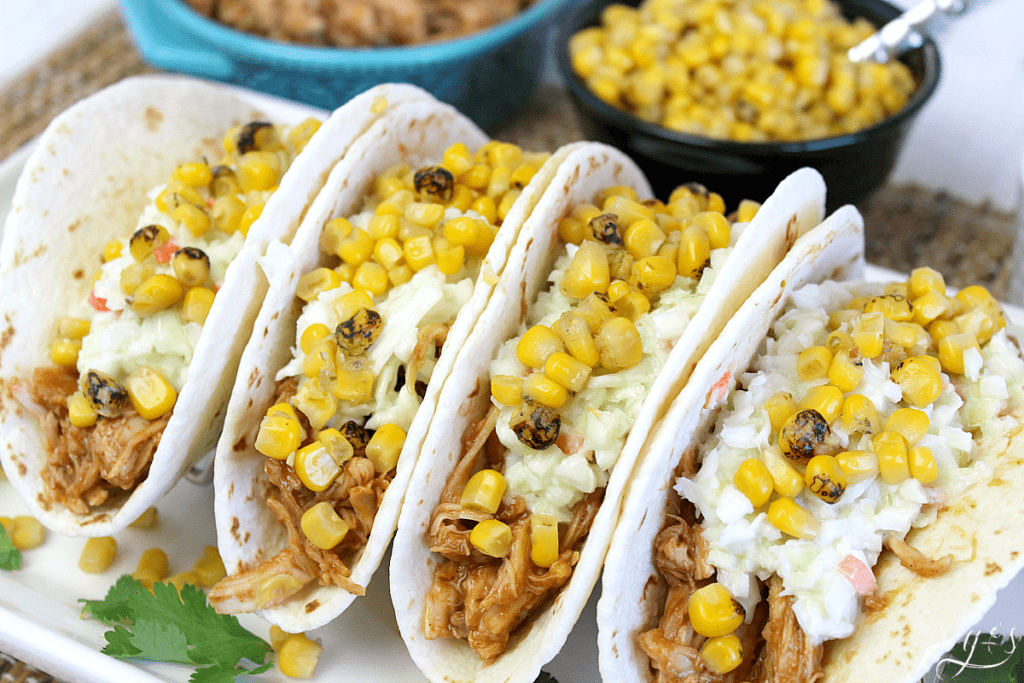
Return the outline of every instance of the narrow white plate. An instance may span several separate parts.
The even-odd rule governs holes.
[[[70,683],[187,683],[193,668],[182,665],[119,661],[101,654],[106,627],[93,620],[81,620],[79,599],[102,599],[117,576],[133,571],[144,549],[155,547],[163,548],[170,557],[172,574],[189,569],[201,555],[205,545],[215,545],[212,484],[198,486],[183,479],[159,504],[160,526],[152,531],[129,529],[117,535],[119,550],[114,566],[99,577],[81,572],[76,566],[85,539],[50,533],[42,547],[25,552],[23,568],[16,572],[0,572],[0,650]],[[407,654],[396,625],[388,588],[389,556],[385,558],[366,595],[331,624],[308,634],[325,646],[314,681],[338,683],[423,683],[424,679]],[[600,681],[597,662],[595,607],[601,590],[598,586],[559,656],[544,668],[563,683],[587,683]],[[994,607],[977,627],[982,631],[1024,632],[1024,574],[1002,591]],[[16,181],[31,150],[28,145],[0,163],[0,219],[9,213]],[[303,106],[234,88],[272,116],[286,121],[317,112]],[[23,503],[7,481],[0,482],[0,514],[7,516],[27,514]],[[268,639],[268,624],[255,616],[242,616],[241,625],[260,636]],[[906,277],[898,273],[868,266],[868,279],[888,280]],[[281,683],[292,681],[275,668],[260,677],[244,679]],[[1024,325],[1024,311],[1007,307],[1012,320]]]

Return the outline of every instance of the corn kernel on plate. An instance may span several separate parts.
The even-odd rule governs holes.
[[[605,592],[598,606],[600,669],[605,681],[654,681],[658,672],[680,676],[691,666],[716,680],[782,676],[785,680],[810,681],[823,672],[826,681],[918,681],[978,620],[1011,634],[1019,619],[1021,579],[1001,594],[1011,602],[984,616],[1024,564],[1020,500],[1020,428],[1024,359],[1007,334],[1001,306],[980,286],[947,293],[940,273],[925,267],[888,284],[822,281],[862,246],[841,239],[822,250],[825,240],[811,232],[739,311],[701,362],[648,442],[629,489],[603,576]],[[844,208],[815,230],[828,229]]]
[[[268,284],[255,263],[271,239],[289,240],[334,163],[358,136],[395,101],[419,98],[421,91],[409,86],[382,86],[354,100],[317,133],[324,112],[186,78],[156,76],[128,79],[83,100],[58,116],[41,136],[15,188],[0,255],[0,280],[11,292],[2,305],[5,327],[0,373],[5,398],[0,415],[4,462],[13,484],[41,521],[54,530],[98,537],[123,528],[162,495],[194,461],[212,449],[220,427],[234,370]]]

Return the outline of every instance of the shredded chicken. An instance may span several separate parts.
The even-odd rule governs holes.
[[[561,526],[559,536],[559,557],[549,568],[538,567],[531,561],[530,515],[524,500],[515,496],[503,501],[494,515],[463,508],[459,503],[461,492],[472,475],[484,462],[500,469],[504,448],[492,438],[499,411],[494,407],[464,436],[462,457],[449,477],[433,514],[428,534],[431,549],[447,559],[437,567],[424,609],[424,634],[429,639],[453,637],[465,639],[484,661],[490,662],[504,652],[515,629],[548,600],[552,593],[569,579],[579,555],[578,550],[589,532],[603,497],[603,490],[598,490],[579,501],[573,508],[570,523]],[[483,554],[470,543],[469,536],[475,523],[495,517],[509,525],[513,537],[508,555],[498,559]]]
[[[536,0],[187,0],[195,10],[239,30],[255,33],[280,41],[314,45],[346,47],[372,47],[392,45],[409,45],[432,41],[446,40],[476,32],[512,18]]]
[[[45,436],[49,453],[41,475],[46,487],[46,504],[64,504],[73,513],[87,514],[91,508],[103,504],[113,491],[131,489],[145,479],[171,413],[152,421],[142,418],[131,408],[126,408],[118,418],[99,417],[94,426],[82,428],[70,424],[66,398],[78,390],[78,374],[74,367],[44,367],[34,370],[32,381],[21,386],[14,392],[19,401],[37,418]]]
[[[902,566],[922,577],[929,578],[943,575],[951,569],[954,561],[953,555],[949,554],[941,558],[933,560],[928,558],[918,550],[910,546],[902,540],[893,536],[887,536],[884,543],[900,560]]]
[[[707,559],[708,545],[700,532],[701,528],[697,525],[691,526],[681,519],[676,523],[663,529],[655,539],[656,556],[655,563],[658,569],[670,582],[687,583],[691,584],[695,581],[709,578],[714,572],[714,568]]]
[[[762,633],[765,643],[764,656],[759,659],[754,680],[758,683],[813,683],[824,678],[821,662],[824,647],[811,644],[810,638],[803,632],[792,609],[793,596],[781,596],[783,589],[782,579],[776,574],[769,579],[768,603],[769,613],[768,622]]]

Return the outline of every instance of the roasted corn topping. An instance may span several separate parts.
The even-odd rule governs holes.
[[[646,0],[637,8],[614,3],[603,10],[600,25],[582,30],[570,39],[569,50],[574,71],[600,99],[668,129],[707,137],[756,142],[817,139],[853,132],[867,127],[902,109],[916,86],[911,70],[902,62],[854,64],[845,53],[876,30],[865,18],[847,22],[836,4],[823,0],[810,3],[790,0],[769,3],[761,0]]]

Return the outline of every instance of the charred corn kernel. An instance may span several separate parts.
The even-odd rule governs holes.
[[[859,385],[864,373],[862,366],[856,364],[850,360],[849,354],[845,351],[841,351],[833,357],[828,369],[828,378],[831,384],[835,386],[843,393],[851,392]]]
[[[651,307],[649,299],[643,293],[636,291],[632,291],[615,301],[616,310],[619,315],[635,323],[640,316],[649,311]]]
[[[839,330],[833,330],[826,339],[825,347],[835,354],[848,352],[856,346],[852,336],[846,332]]]
[[[938,343],[938,359],[943,370],[949,373],[964,374],[964,352],[970,348],[980,351],[980,345],[973,334],[966,333],[952,334],[943,337]]]
[[[643,358],[643,350],[639,333],[633,322],[627,318],[621,317],[614,317],[607,321],[601,328],[595,339],[595,343],[600,355],[602,367],[615,371],[632,367],[638,364]]]
[[[587,224],[572,216],[569,216],[562,219],[558,225],[558,233],[563,242],[580,245],[586,237],[589,236],[589,228]]]
[[[372,240],[377,244],[382,240],[388,238],[393,239],[397,237],[399,232],[400,222],[399,217],[392,215],[386,215],[382,216],[378,215],[370,219],[366,231]]]
[[[159,225],[150,225],[139,229],[134,233],[130,239],[129,245],[130,253],[136,262],[140,262],[146,259],[153,254],[156,249],[165,245],[171,238],[167,229]]]
[[[938,477],[938,467],[932,452],[930,448],[923,446],[916,446],[909,449],[907,453],[908,464],[910,475],[921,483],[926,485],[934,482]]]
[[[732,482],[751,502],[755,510],[766,504],[769,500],[774,490],[774,484],[772,475],[766,464],[757,458],[747,458],[739,467],[733,476]]]
[[[945,285],[944,278],[941,273],[931,268],[925,267],[914,269],[911,273],[910,282],[910,294],[916,299],[930,292],[937,292],[940,294],[945,294]]]
[[[296,452],[294,464],[295,471],[305,487],[311,491],[318,492],[326,490],[334,481],[340,473],[340,469],[321,442],[315,441]]]
[[[656,294],[666,290],[674,283],[677,273],[675,264],[670,259],[656,255],[638,260],[633,264],[630,282],[640,289],[642,293],[649,295]]]
[[[533,402],[556,409],[561,408],[568,399],[567,389],[546,375],[542,372],[534,372],[523,381],[522,390],[524,397],[528,397]]]
[[[111,537],[94,537],[87,540],[80,555],[78,564],[80,569],[87,573],[103,573],[111,566],[115,558],[117,550],[117,542]]]
[[[804,483],[803,476],[783,454],[777,446],[770,446],[760,452],[760,459],[766,466],[771,476],[774,490],[782,496],[796,497],[803,489]]]
[[[905,439],[897,432],[884,431],[872,437],[872,448],[878,458],[879,473],[884,481],[889,484],[898,484],[910,477]]]
[[[551,328],[543,325],[534,325],[522,336],[517,344],[516,351],[517,358],[526,365],[533,368],[543,368],[549,356],[554,353],[565,350],[564,344]]]
[[[385,473],[395,468],[406,439],[406,432],[397,425],[389,423],[383,425],[374,432],[365,449],[367,458],[374,464],[376,472]]]
[[[800,410],[812,409],[816,411],[830,424],[840,415],[844,401],[843,393],[838,387],[831,385],[823,385],[808,389],[798,406]]]
[[[474,511],[490,514],[495,514],[500,504],[506,488],[506,481],[502,474],[492,469],[483,469],[474,474],[467,483],[460,498],[460,505]]]
[[[338,217],[327,222],[324,227],[320,237],[319,247],[322,252],[334,255],[339,255],[339,251],[344,241],[350,237],[353,231],[353,227],[349,221],[343,217]]]
[[[522,378],[508,375],[495,375],[491,377],[491,393],[494,400],[501,404],[515,406],[522,402],[522,386],[523,382]]]
[[[430,237],[428,236],[419,236],[406,241],[403,246],[406,262],[413,271],[417,272],[430,265],[435,262],[435,257]]]
[[[730,227],[728,221],[722,213],[712,210],[697,213],[691,220],[689,224],[698,226],[703,230],[708,237],[710,247],[712,250],[728,247],[730,239]]]
[[[354,228],[352,234],[342,242],[338,250],[338,255],[346,264],[356,267],[364,263],[370,258],[375,243],[372,237],[366,232],[358,228]]]
[[[58,336],[65,339],[75,340],[79,340],[88,334],[90,327],[90,321],[85,319],[63,316],[58,321]]]
[[[531,525],[531,559],[534,565],[544,568],[550,567],[557,560],[559,555],[558,524],[557,519],[554,515],[546,514],[533,514],[530,521]]]
[[[681,234],[677,265],[679,275],[692,278],[699,278],[703,270],[710,262],[710,241],[706,232],[700,227],[696,225],[689,225]]]
[[[285,460],[299,448],[302,439],[301,426],[298,420],[283,415],[263,416],[255,443],[255,449],[262,454],[277,460]]]
[[[177,393],[173,386],[157,371],[147,367],[142,367],[129,375],[125,380],[124,385],[133,406],[140,416],[148,420],[154,420],[168,413],[174,407],[177,397]]]
[[[243,236],[247,235],[248,231],[253,223],[261,217],[263,210],[265,206],[265,202],[257,202],[246,207],[239,220],[237,229]]]
[[[198,237],[207,233],[211,226],[211,221],[209,215],[202,209],[190,203],[181,203],[174,210],[172,214],[172,218],[193,235]]]
[[[50,356],[52,361],[59,366],[68,367],[76,366],[78,360],[78,356],[82,346],[81,340],[61,339],[54,339],[50,345]]]
[[[392,287],[398,286],[406,283],[410,281],[413,275],[413,271],[406,264],[402,264],[393,267],[387,270],[388,279]]]
[[[150,507],[137,518],[129,524],[130,527],[144,529],[152,529],[157,526],[159,519],[158,509],[155,507]]]
[[[824,346],[814,346],[803,351],[797,356],[796,367],[798,377],[805,382],[824,378],[828,376],[832,359],[832,352]]]
[[[292,400],[293,405],[306,416],[312,428],[318,430],[322,428],[333,415],[336,409],[336,401],[334,396],[323,389],[317,380],[311,379],[302,385]],[[338,384],[341,384],[340,378]]]
[[[732,634],[707,639],[701,649],[701,655],[705,665],[712,673],[722,675],[734,670],[743,662],[743,650],[739,638]]]
[[[588,296],[573,309],[573,313],[585,321],[592,333],[596,333],[606,322],[614,316],[615,309],[610,305],[608,297],[595,293]]]
[[[567,352],[574,358],[592,368],[600,362],[600,355],[589,327],[583,319],[571,312],[567,312],[561,316],[552,328],[555,333],[564,344]]]
[[[305,511],[301,516],[300,525],[303,532],[313,545],[324,550],[330,550],[339,544],[347,534],[349,530],[348,524],[337,514],[330,502],[322,501]]]
[[[213,197],[217,198],[229,196],[236,196],[241,190],[238,183],[236,174],[233,169],[225,165],[219,165],[210,170],[212,178],[210,187]]]
[[[544,374],[569,391],[576,393],[582,390],[586,385],[591,373],[591,367],[585,363],[564,352],[557,352],[550,355],[544,365]],[[550,406],[556,408],[561,406]]]
[[[257,151],[251,151],[243,154],[239,160],[236,172],[240,188],[244,192],[269,190],[278,184],[280,165],[277,156],[271,152]]]
[[[783,497],[771,502],[767,515],[770,523],[784,533],[794,537],[809,540],[815,538],[820,530],[821,523],[812,513],[800,506],[791,497]]]
[[[349,319],[361,309],[376,310],[371,296],[366,292],[362,290],[355,290],[341,296],[332,303],[332,305],[339,320],[345,321]]]
[[[119,285],[123,294],[130,296],[138,289],[141,284],[151,278],[155,273],[155,269],[150,263],[136,263],[128,266],[123,270],[120,276]]]
[[[368,261],[359,265],[356,269],[351,283],[354,289],[358,290],[365,291],[373,296],[380,296],[387,292],[388,286],[388,280],[386,268],[378,263]]]
[[[878,457],[872,450],[855,450],[838,453],[834,458],[849,484],[853,484],[875,476],[879,473]]]
[[[197,585],[204,588],[211,587],[226,576],[226,570],[217,548],[214,546],[208,545],[204,547],[203,555],[193,566],[192,571],[195,575],[197,579]]]
[[[155,204],[160,212],[170,215],[180,204],[191,204],[198,206],[205,204],[202,196],[192,188],[180,182],[172,180],[156,199]]]
[[[504,557],[508,554],[512,540],[512,532],[508,525],[496,519],[488,519],[480,522],[472,529],[470,536],[470,542],[479,551],[489,556],[499,558]]]
[[[82,392],[76,392],[68,396],[67,401],[69,420],[74,426],[82,428],[90,427],[96,423],[98,415],[92,405]]]
[[[607,290],[610,280],[608,260],[605,248],[602,244],[592,240],[585,240],[576,252],[570,265],[566,270],[560,284],[560,291],[570,298],[581,299],[586,297],[593,292],[603,293]]]
[[[747,199],[742,199],[738,207],[736,221],[739,222],[746,223],[753,220],[762,205],[755,201]]]
[[[588,203],[582,203],[573,208],[572,216],[589,226],[590,221],[597,216],[601,215],[602,211],[598,207]]]
[[[466,247],[453,245],[446,238],[438,238],[434,240],[434,251],[438,268],[444,275],[455,275],[463,268],[465,261]]]
[[[243,201],[234,195],[216,197],[210,211],[210,218],[214,227],[218,230],[229,234],[239,230],[242,217],[246,211],[246,207]]]
[[[180,282],[172,276],[163,274],[157,274],[148,278],[135,289],[130,298],[129,304],[133,312],[140,316],[145,317],[167,309],[181,302],[184,296],[184,290]]]
[[[322,645],[311,640],[303,634],[289,635],[281,646],[278,658],[278,665],[283,675],[291,678],[306,679],[312,678],[315,674],[316,667],[323,650]]]
[[[880,429],[879,421],[874,404],[866,397],[860,394],[854,394],[844,399],[841,416],[841,423],[843,430],[849,434],[859,433],[876,434]]]
[[[709,638],[723,636],[733,632],[744,620],[744,611],[742,607],[722,584],[715,582],[702,587],[694,591],[688,599],[688,613],[691,624],[696,632]]]
[[[444,213],[444,206],[440,204],[417,202],[411,202],[406,207],[404,215],[405,220],[417,225],[432,229],[442,220]],[[397,220],[396,222],[396,235],[397,233]]]
[[[279,574],[261,581],[256,590],[254,602],[257,609],[261,609],[277,603],[292,595],[302,588],[303,584],[296,578],[287,574]],[[284,673],[285,664],[279,653],[279,665]]]
[[[826,503],[836,503],[841,497],[847,488],[847,479],[836,458],[830,455],[819,455],[810,459],[807,464],[804,479],[808,490]]]
[[[771,423],[773,432],[779,432],[787,420],[799,410],[799,405],[788,392],[777,392],[766,401],[763,408],[768,414],[769,420]]]
[[[869,313],[880,312],[887,318],[895,322],[907,322],[913,320],[913,307],[910,301],[904,296],[896,294],[891,294],[874,297],[867,302],[864,309],[864,313],[869,314]]]
[[[635,259],[641,259],[655,255],[666,239],[666,235],[655,221],[650,218],[641,218],[628,225],[623,236],[623,244]]]
[[[184,247],[176,251],[171,260],[172,268],[178,280],[187,287],[193,287],[203,284],[209,275],[210,271],[210,260],[206,253],[196,247]]]
[[[366,356],[348,357],[336,365],[337,381],[331,391],[333,397],[355,404],[365,403],[371,401],[374,379],[372,364]],[[319,429],[322,424],[315,428]]]
[[[934,366],[931,360],[926,360],[927,356],[915,356],[906,359],[899,363],[890,373],[891,379],[898,384],[903,392],[903,399],[915,407],[926,407],[935,401],[941,393],[942,385],[941,374]]]
[[[102,254],[102,261],[105,263],[120,257],[122,253],[123,246],[121,241],[117,239],[112,239],[104,246]]]
[[[13,521],[9,535],[9,539],[16,549],[21,550],[27,550],[37,547],[42,544],[46,536],[46,530],[40,522],[31,516],[15,516]]]
[[[136,570],[135,574],[148,574],[157,581],[163,581],[169,574],[169,564],[166,552],[159,548],[149,548],[143,552],[137,564]]]
[[[299,344],[300,348],[304,354],[310,354],[319,343],[331,335],[331,331],[324,323],[312,323],[304,329],[301,335]]]
[[[885,315],[881,311],[865,313],[856,318],[853,324],[853,331],[852,335],[855,343],[865,358],[874,358],[881,354],[883,346],[884,324]]]
[[[908,446],[915,446],[926,433],[931,424],[927,414],[922,411],[912,408],[901,408],[894,411],[886,421],[884,431],[897,433],[904,437]]]
[[[463,174],[473,166],[473,157],[468,148],[464,143],[459,142],[454,144],[444,151],[443,158],[443,165],[456,176]]]

